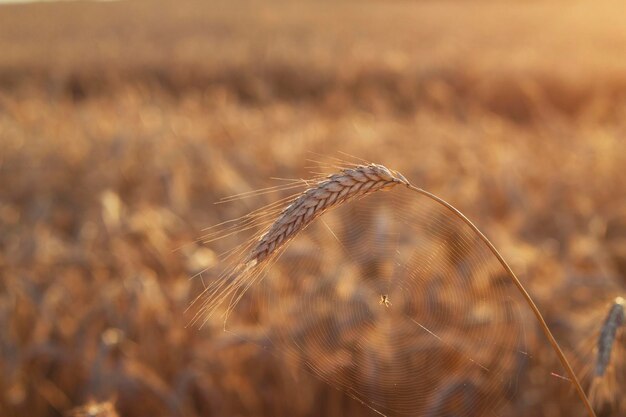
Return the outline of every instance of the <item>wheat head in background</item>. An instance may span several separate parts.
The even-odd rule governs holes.
[[[577,330],[575,334],[582,335],[575,347],[576,366],[582,382],[588,393],[589,398],[600,417],[626,413],[626,405],[622,393],[622,388],[626,383],[626,333],[624,329],[624,299],[620,296],[616,296],[611,303],[602,302],[585,312],[583,316],[577,320]]]

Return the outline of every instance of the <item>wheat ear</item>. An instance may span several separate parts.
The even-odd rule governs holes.
[[[328,210],[345,202],[368,194],[376,191],[389,189],[399,184],[408,185],[408,181],[399,173],[377,164],[359,165],[352,168],[343,170],[339,173],[331,175],[305,191],[293,200],[279,215],[275,221],[252,249],[245,263],[253,265],[257,265],[274,253],[315,219],[320,216]]]
[[[598,340],[597,345],[598,351],[595,370],[596,376],[603,376],[611,359],[611,355],[613,344],[615,340],[618,328],[624,324],[624,299],[621,297],[617,297],[611,307],[603,325]]]

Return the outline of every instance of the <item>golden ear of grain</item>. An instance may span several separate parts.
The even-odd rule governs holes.
[[[408,181],[400,174],[381,165],[371,164],[369,165],[359,165],[332,175],[317,183],[290,202],[254,247],[246,260],[246,264],[257,265],[269,257],[315,219],[331,208],[353,199],[363,196],[376,191],[389,189],[398,184],[408,185]]]

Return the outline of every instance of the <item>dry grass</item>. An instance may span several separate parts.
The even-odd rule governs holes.
[[[267,187],[271,177],[309,178],[304,161],[314,152],[328,155],[340,150],[396,168],[414,183],[451,201],[479,225],[505,255],[537,301],[560,341],[586,366],[594,363],[594,347],[610,301],[623,292],[626,284],[626,200],[624,124],[626,110],[623,12],[621,3],[496,5],[489,2],[445,2],[341,4],[180,4],[137,1],[6,6],[0,7],[0,359],[0,414],[4,416],[59,416],[92,400],[113,401],[120,416],[247,416],[368,415],[369,409],[261,346],[272,329],[250,326],[243,341],[212,322],[202,331],[185,327],[193,316],[183,311],[203,289],[202,279],[188,279],[207,268],[203,281],[215,279],[219,251],[194,243],[204,227],[237,217],[273,201],[264,195],[234,204],[212,205],[222,197]],[[517,392],[510,415],[572,416],[580,411],[567,382],[554,378],[551,391],[540,386]],[[444,366],[431,376],[446,385],[437,399],[451,408],[481,394],[478,379],[441,378]],[[454,305],[451,293],[432,285],[430,303],[447,307]],[[541,348],[535,357],[537,369],[559,369]],[[624,361],[623,349],[611,354],[616,371]],[[378,305],[378,293],[374,303],[384,311],[402,307],[390,293],[391,308]],[[608,396],[617,399],[623,388],[609,384]],[[225,248],[239,242],[234,236],[223,241]],[[253,316],[254,304],[240,305]]]

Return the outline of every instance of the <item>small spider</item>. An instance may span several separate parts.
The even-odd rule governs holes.
[[[387,294],[382,295],[381,293],[379,304],[381,305],[385,305],[387,308],[391,306],[392,304],[389,299]]]

